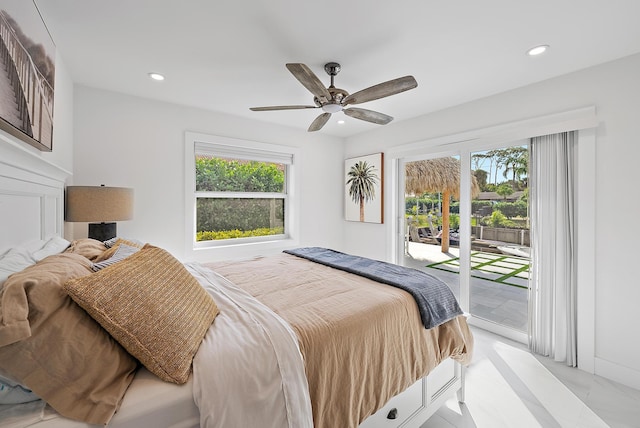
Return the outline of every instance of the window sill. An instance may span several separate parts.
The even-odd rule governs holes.
[[[278,240],[224,244],[205,247],[187,249],[186,258],[190,261],[204,262],[217,260],[238,259],[242,259],[271,254],[275,254],[281,252],[286,249],[293,248],[299,245],[299,240],[289,238]]]

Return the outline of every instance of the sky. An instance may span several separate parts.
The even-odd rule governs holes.
[[[508,180],[504,176],[505,166],[500,166],[496,172],[496,168],[495,161],[492,168],[491,163],[489,159],[485,158],[480,160],[477,165],[473,156],[473,155],[478,154],[484,154],[489,151],[479,151],[472,154],[472,165],[471,163],[473,169],[481,169],[492,175],[487,178],[488,183],[498,184]]]

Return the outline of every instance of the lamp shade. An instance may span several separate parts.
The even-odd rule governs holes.
[[[129,220],[133,218],[133,189],[120,187],[92,186],[67,186],[66,193],[65,220],[69,222],[111,222],[116,221]]]

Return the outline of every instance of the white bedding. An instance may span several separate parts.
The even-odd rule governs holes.
[[[207,333],[194,359],[193,387],[194,399],[200,410],[202,428],[218,427],[313,428],[312,411],[302,357],[295,334],[286,322],[268,308],[221,276],[193,262],[186,266],[213,297],[220,309],[220,313]]]

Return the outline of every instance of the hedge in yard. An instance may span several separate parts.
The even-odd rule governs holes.
[[[235,237],[258,236],[283,233],[284,223],[284,207],[282,199],[274,198],[263,199],[259,198],[223,198],[197,197],[196,225],[197,240],[226,239]],[[223,159],[214,157],[198,156],[196,160],[196,192],[232,192],[284,193],[285,173],[282,165],[265,162]]]
[[[196,190],[201,191],[223,191],[246,192],[282,192],[284,184],[284,171],[276,164],[263,162],[231,160],[201,156],[196,158]]]
[[[214,240],[227,239],[242,238],[260,236],[275,235],[284,233],[284,228],[276,228],[272,229],[268,228],[263,228],[247,231],[241,231],[237,229],[224,231],[216,231],[218,232],[209,231],[197,232],[196,239],[198,241]]]
[[[495,204],[494,209],[498,210],[504,214],[508,218],[523,217],[523,218],[528,216],[528,204],[524,201],[519,200],[514,202],[498,202]]]

